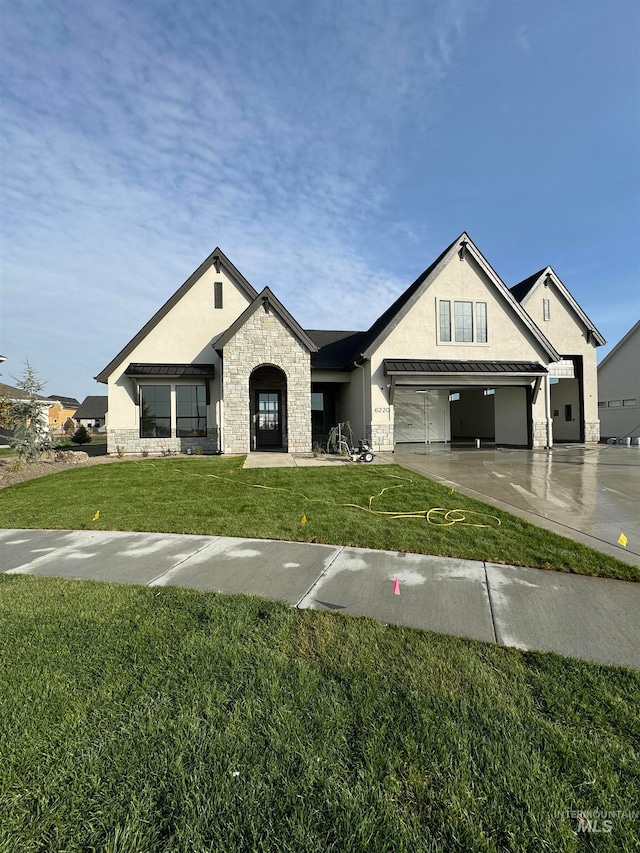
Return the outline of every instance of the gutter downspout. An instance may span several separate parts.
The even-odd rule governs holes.
[[[223,355],[220,353],[219,360],[220,364],[219,375],[219,427],[218,431],[219,435],[218,454],[223,454],[224,412],[223,383]]]
[[[365,372],[365,368],[366,360],[364,354],[360,353],[360,358],[363,359],[363,363],[359,364],[357,360],[353,362],[355,366],[361,368],[363,372],[362,375],[362,384],[363,388],[362,392],[363,402],[363,429],[364,435],[361,437],[367,441],[366,428],[366,393]]]
[[[545,409],[546,427],[546,435],[547,441],[546,448],[551,449],[553,444],[552,433],[552,423],[550,397],[550,375],[547,373],[544,378]]]

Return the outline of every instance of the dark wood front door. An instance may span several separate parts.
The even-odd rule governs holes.
[[[256,449],[278,448],[282,447],[281,400],[281,391],[256,391],[256,411],[257,415],[256,434]]]

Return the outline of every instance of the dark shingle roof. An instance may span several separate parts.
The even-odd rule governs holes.
[[[547,268],[546,267],[510,288],[510,292],[520,304]]]
[[[31,396],[28,392],[0,382],[0,397],[10,400],[22,400],[27,399]],[[36,394],[34,399],[44,402],[51,403],[50,399],[41,395]]]
[[[93,396],[87,396],[76,411],[74,416],[76,419],[85,418],[104,418],[108,407],[108,396]]]
[[[80,404],[78,400],[72,397],[61,396],[55,395],[49,395],[48,400],[60,402],[63,408],[76,408],[80,406]]]
[[[313,330],[305,330],[307,335],[311,338],[318,348],[318,353],[312,353],[311,360],[312,367],[316,369],[323,369],[344,370],[352,366],[353,362],[362,351],[361,342],[365,333],[361,331]]]

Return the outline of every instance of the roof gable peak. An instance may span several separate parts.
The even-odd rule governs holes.
[[[221,351],[224,347],[235,335],[239,330],[260,307],[264,307],[266,313],[273,312],[295,337],[312,353],[318,352],[318,347],[277,298],[269,287],[265,287],[245,310],[212,344],[217,351]]]
[[[525,325],[553,361],[561,358],[555,349],[523,309],[497,273],[477,247],[465,230],[461,235],[448,246],[441,254],[373,324],[365,335],[363,354],[365,358],[370,358],[380,344],[410,310],[456,253],[463,262],[469,253],[511,309]]]

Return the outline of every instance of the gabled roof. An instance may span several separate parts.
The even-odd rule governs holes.
[[[483,270],[499,294],[526,327],[548,355],[551,361],[560,360],[560,355],[521,306],[467,234],[463,232],[458,238],[445,249],[442,253],[368,330],[363,341],[362,355],[366,358],[370,358],[384,338],[393,330],[448,263],[456,252],[463,253],[468,251]]]
[[[366,332],[361,331],[311,330],[306,330],[307,335],[312,339],[318,348],[318,352],[312,355],[311,366],[315,369],[322,369],[343,370],[349,368],[362,350],[361,342]]]
[[[626,343],[640,327],[640,319],[624,336],[603,359],[598,366],[598,370],[604,366]]]
[[[94,378],[99,382],[106,383],[110,374],[135,348],[149,333],[170,311],[212,265],[218,273],[222,267],[251,301],[256,298],[257,292],[218,247],[217,247],[207,259],[199,266],[170,298],[102,371]]]
[[[265,287],[261,292],[228,329],[211,342],[216,351],[221,351],[225,346],[245,324],[252,315],[263,305],[267,311],[272,311],[299,341],[312,353],[318,352],[318,348],[314,342],[275,296],[269,288]]]
[[[525,303],[534,289],[548,277],[582,322],[591,336],[595,339],[597,345],[602,345],[607,342],[579,305],[554,271],[550,265],[514,286],[510,290],[519,303]]]
[[[372,349],[373,345],[382,334],[391,330],[407,312],[409,304],[413,298],[420,290],[425,281],[443,261],[455,248],[464,234],[446,248],[441,254],[396,300],[371,326],[363,338],[361,352],[366,354],[366,351]]]
[[[101,396],[91,395],[86,397],[75,413],[75,419],[86,418],[84,419],[97,418],[104,418],[108,407],[108,396]]]

